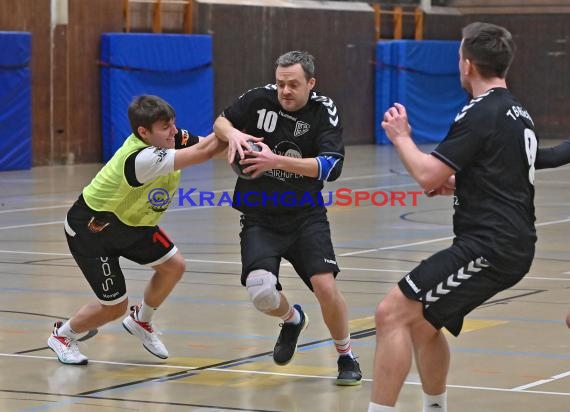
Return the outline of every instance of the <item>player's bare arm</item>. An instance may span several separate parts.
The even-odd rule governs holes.
[[[425,192],[431,192],[442,187],[449,177],[455,173],[453,169],[442,162],[433,156],[422,152],[413,141],[411,136],[412,130],[409,124],[405,107],[399,103],[395,103],[395,105],[386,111],[382,125],[389,139],[393,143],[401,158],[404,165],[408,171]]]
[[[189,147],[177,150],[176,149],[174,160],[174,170],[179,170],[194,164],[202,163],[210,159],[215,155],[226,149],[228,145],[227,143],[217,138],[215,134],[211,133],[207,137],[201,138],[199,142]]]

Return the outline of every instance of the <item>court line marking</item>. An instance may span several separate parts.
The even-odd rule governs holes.
[[[563,378],[570,377],[570,371],[566,372],[552,376],[546,379],[543,379],[513,388],[514,391],[524,391],[528,388],[534,387],[549,383]]]
[[[57,220],[59,221],[44,222],[40,223],[28,224],[5,226],[0,227],[0,230],[4,230],[15,229],[32,227],[45,226],[58,224],[63,226],[64,220]]]
[[[32,391],[0,389],[0,392],[14,394],[36,395],[49,396],[59,398],[70,398],[59,401],[51,401],[48,399],[24,399],[29,401],[48,402],[38,406],[31,406],[23,409],[19,409],[20,412],[34,412],[55,409],[59,409],[66,406],[74,405],[85,399],[93,400],[112,401],[140,404],[156,405],[175,406],[192,407],[192,411],[199,412],[209,411],[218,412],[228,412],[232,411],[249,412],[278,412],[273,410],[230,407],[221,407],[209,405],[197,404],[169,401],[159,401],[136,399],[123,398],[104,396],[99,396],[75,394],[56,393]],[[109,408],[109,406],[99,404],[99,408]],[[155,381],[150,381],[145,384],[153,383]],[[133,409],[131,408],[120,408],[123,409]],[[117,407],[110,406],[114,409]],[[90,405],[95,407],[98,405]]]
[[[138,363],[116,362],[110,361],[92,360],[88,361],[95,364],[125,366],[139,367],[168,369],[193,371],[197,369],[201,371],[226,372],[230,373],[247,374],[276,376],[313,379],[325,379],[330,380],[337,378],[334,376],[329,376],[291,373],[247,370],[239,369],[217,368],[208,368],[200,369],[200,367],[177,365],[162,365]],[[518,392],[536,394],[562,396],[570,396],[570,392],[556,392],[548,391],[526,390],[525,387],[529,385],[537,386],[543,383],[547,383],[570,376],[570,372],[565,372],[542,381],[538,381],[527,385],[523,385],[515,388],[501,388],[480,386],[447,384],[447,388],[452,388],[467,389],[488,391],[509,392]],[[58,357],[1,353],[0,356],[5,357],[23,358],[45,360],[52,360],[56,361]],[[421,385],[421,382],[409,381],[403,382],[408,385]],[[371,378],[363,378],[362,381],[367,382],[372,382]]]
[[[70,253],[47,252],[23,251],[10,250],[0,250],[0,253],[11,254],[22,254],[48,256],[59,256],[69,258],[73,257]],[[403,273],[407,273],[411,270],[393,269],[358,268],[350,267],[343,267],[343,270],[348,271],[359,271]],[[213,260],[195,259],[185,258],[184,260],[191,263],[207,263],[218,264],[241,265],[241,262],[237,261],[227,261]],[[536,277],[527,275],[523,279],[530,280],[559,281],[570,281],[570,278],[548,277]],[[404,244],[402,245],[396,245],[389,248],[404,247],[415,244]],[[282,266],[288,267],[293,265],[285,261]],[[570,274],[570,272],[565,272],[561,274]]]
[[[403,244],[397,245],[388,246],[377,248],[358,251],[350,252],[339,254],[340,257],[345,257],[358,255],[373,252],[384,250],[388,250],[420,245],[439,242],[446,240],[450,240],[455,237],[451,236],[449,237],[439,238],[421,241]]]
[[[351,252],[348,252],[338,255],[344,257],[357,255],[372,252],[384,250],[388,250],[420,245],[439,242],[452,239],[456,236],[447,236],[449,237],[444,237],[409,243],[388,246],[377,248]],[[35,224],[19,225],[0,227],[0,230],[14,228],[20,228],[38,226],[56,224],[63,224],[63,221],[57,221],[53,222],[37,223]],[[561,223],[565,223],[570,222],[570,216],[568,218],[534,224],[537,227],[547,226]],[[202,208],[211,207],[218,207],[216,206],[205,206]],[[33,252],[37,254],[41,252]],[[15,250],[13,253],[17,253]],[[0,251],[1,252],[7,252],[5,251]]]
[[[52,209],[65,208],[69,208],[73,204],[67,204],[63,205],[54,205],[50,206],[34,207],[15,209],[0,210],[0,214],[15,213],[31,211],[38,211]]]
[[[452,239],[456,236],[447,236],[449,237],[438,238],[404,244],[388,246],[377,248],[339,254],[342,257],[353,256],[373,252],[387,250],[402,248],[410,246],[414,246],[427,244],[439,242]],[[539,227],[562,223],[570,222],[570,217],[558,220],[544,222],[535,224],[535,227]]]

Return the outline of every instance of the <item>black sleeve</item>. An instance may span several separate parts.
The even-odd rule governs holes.
[[[451,126],[447,135],[439,145],[433,150],[431,154],[456,171],[460,170],[466,166],[475,158],[477,153],[483,146],[485,139],[476,132],[478,123],[477,116],[472,113],[467,112],[465,115],[459,118],[460,114]]]
[[[541,169],[557,167],[563,165],[570,163],[570,139],[556,146],[547,148],[538,148],[535,164],[535,169]]]
[[[179,149],[191,146],[199,142],[199,137],[195,135],[184,129],[179,129],[175,137],[175,149]]]

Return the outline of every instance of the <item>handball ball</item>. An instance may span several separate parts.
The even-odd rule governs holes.
[[[241,178],[251,180],[249,179],[253,179],[251,174],[245,173],[244,174],[243,169],[247,167],[247,165],[241,165],[239,162],[241,159],[238,151],[236,149],[234,160],[231,165],[235,173]],[[260,152],[262,147],[258,145],[252,141],[248,141],[249,146],[251,151]],[[252,157],[246,154],[244,158]]]

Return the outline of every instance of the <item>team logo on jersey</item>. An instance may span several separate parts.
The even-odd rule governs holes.
[[[278,155],[294,158],[303,158],[302,153],[300,147],[294,143],[289,141],[282,141],[277,144],[273,150],[274,153]],[[300,179],[304,176],[295,173],[286,171],[279,169],[273,169],[265,172],[265,176],[271,177],[279,180],[284,181],[288,179]]]
[[[294,135],[296,137],[300,136],[304,134],[309,131],[310,127],[311,126],[307,123],[301,121],[297,121],[295,126]]]
[[[167,149],[161,148],[156,148],[154,151],[155,156],[156,154],[155,164],[161,163],[167,155],[168,152]]]
[[[274,150],[275,153],[279,155],[294,158],[303,158],[302,153],[300,147],[296,144],[292,142],[288,141],[282,141],[277,144]]]

